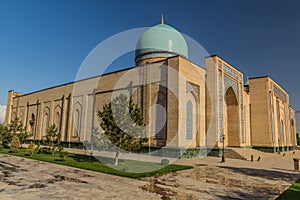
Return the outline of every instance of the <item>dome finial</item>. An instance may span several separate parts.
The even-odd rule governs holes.
[[[161,23],[163,26],[164,22],[164,17],[162,13],[161,19]]]

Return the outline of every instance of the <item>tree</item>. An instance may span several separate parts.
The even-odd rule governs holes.
[[[3,143],[3,139],[6,129],[5,131],[6,127],[2,124],[0,124],[0,149],[2,147]]]
[[[14,136],[17,136],[21,144],[21,148],[22,146],[22,145],[29,136],[25,130],[21,121],[19,118],[15,118],[15,119],[11,121],[11,123],[7,126],[0,124],[0,146],[1,144],[5,147],[9,147],[10,143],[11,143]]]
[[[12,135],[9,132],[7,126],[1,124],[0,127],[0,141],[1,145],[3,145],[5,147],[9,147],[9,145],[12,139]]]
[[[46,138],[46,139],[45,143],[49,146],[49,148],[52,153],[53,156],[56,150],[62,150],[61,145],[61,134],[59,133],[57,128],[56,125],[52,125],[47,129]]]
[[[108,150],[110,146],[110,143],[108,139],[105,134],[100,131],[98,131],[98,128],[93,128],[92,138],[92,142],[93,148],[92,150],[99,150],[97,151],[104,150]]]
[[[144,128],[145,126],[141,108],[134,104],[130,97],[129,101],[127,95],[121,94],[113,99],[111,103],[103,105],[103,111],[98,111],[98,115],[102,120],[100,124],[108,140],[109,140],[116,150],[115,165],[118,165],[119,153],[120,149],[127,151],[134,151],[138,150],[142,147],[143,143],[147,142],[147,138],[145,136]]]
[[[12,138],[10,145],[10,149],[12,153],[17,153],[19,148],[20,148],[20,141],[18,136],[16,135],[15,134]]]
[[[14,136],[17,136],[19,138],[22,148],[22,143],[26,142],[25,141],[29,136],[27,132],[26,132],[20,119],[16,117],[14,120],[13,119],[9,125],[8,124],[7,130],[6,139],[8,143],[11,141]]]

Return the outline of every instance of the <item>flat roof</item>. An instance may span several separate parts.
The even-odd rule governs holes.
[[[105,73],[101,75],[93,76],[91,77],[69,82],[54,86],[49,87],[35,91],[24,94],[22,94],[21,92],[17,92],[15,93],[20,93],[23,95],[14,97],[15,98],[22,97],[36,93],[52,89],[65,86],[70,84],[74,84],[74,83],[88,80],[103,76],[109,75],[111,74],[120,72],[135,68],[135,67],[139,67],[135,65],[136,66],[129,67],[122,69],[110,72]],[[186,58],[179,55],[175,55],[175,56],[165,58],[165,59],[160,60],[156,61],[146,64],[142,65],[143,66],[145,65],[158,63],[169,59],[177,57],[181,57],[202,68],[204,68],[194,63]],[[10,90],[7,92],[13,91],[15,90]]]

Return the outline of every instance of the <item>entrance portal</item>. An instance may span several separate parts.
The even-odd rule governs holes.
[[[237,99],[233,89],[232,87],[229,87],[226,92],[225,96],[227,108],[227,136],[228,146],[240,146],[240,142],[239,125],[238,105]]]

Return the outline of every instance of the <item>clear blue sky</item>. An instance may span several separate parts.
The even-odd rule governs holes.
[[[232,64],[250,77],[269,75],[273,78],[288,91],[291,97],[291,104],[295,109],[300,110],[300,15],[300,0],[279,1],[271,0],[243,1],[239,0],[175,1],[118,1],[70,0],[32,1],[0,0],[0,67],[1,71],[0,88],[0,104],[5,106],[7,99],[7,91],[12,89],[16,91],[26,93],[72,81],[74,81],[77,71],[83,60],[92,49],[102,41],[115,34],[129,29],[154,25],[160,22],[161,13],[165,15],[165,22],[169,24],[198,41],[211,54],[217,54]],[[132,63],[126,63],[123,67],[127,67]]]

